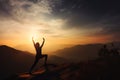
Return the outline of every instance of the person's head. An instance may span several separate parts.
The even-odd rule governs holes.
[[[40,46],[39,42],[36,42],[35,46],[38,47]]]

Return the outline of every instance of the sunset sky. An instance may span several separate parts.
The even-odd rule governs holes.
[[[43,52],[48,53],[52,53],[50,52],[55,51],[62,48],[80,44],[99,43],[104,43],[114,41],[120,41],[120,1],[118,0],[0,0],[0,45],[6,45],[22,50],[28,51],[34,53],[35,53],[35,51],[32,42],[32,37],[33,35],[35,41],[39,41],[41,44],[43,36],[46,40],[43,50]]]

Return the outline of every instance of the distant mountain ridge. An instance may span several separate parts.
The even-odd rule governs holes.
[[[10,52],[14,51],[15,52],[19,52],[19,50],[17,50],[11,47],[5,45],[1,45],[0,47],[0,51],[4,51],[2,52],[6,51],[5,52],[10,51]],[[6,50],[6,49],[7,49],[8,50]]]
[[[68,59],[72,62],[78,62],[86,60],[90,60],[93,59],[98,58],[98,55],[99,51],[103,46],[103,44],[89,44],[85,45],[78,45],[71,47],[62,49],[55,52],[55,54],[61,57]],[[116,45],[114,46],[120,47],[120,42],[112,42]],[[110,43],[105,43],[108,45],[108,49],[111,45],[111,41]]]
[[[103,44],[96,44],[92,45],[93,44],[89,45],[77,45],[69,48],[65,48],[56,52],[55,51],[56,55],[60,55],[58,56],[63,57],[68,59],[72,62],[78,62],[91,59],[99,57],[98,56],[98,54],[97,54],[102,45]]]

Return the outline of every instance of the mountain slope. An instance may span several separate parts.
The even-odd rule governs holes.
[[[65,48],[55,52],[56,54],[57,55],[61,57],[63,57],[70,60],[72,62],[81,62],[79,61],[94,59],[98,57],[98,53],[99,51],[102,46],[102,44],[90,44],[88,45],[77,45],[69,48]]]
[[[31,64],[32,62],[33,64],[34,55],[31,54],[23,51],[17,50],[13,48],[3,45],[1,46],[0,47],[0,66],[1,64],[0,69],[0,75],[3,75],[1,76],[0,77],[4,77],[8,76],[12,74],[15,74],[17,72],[18,73],[28,71],[29,67]]]
[[[17,50],[8,46],[4,45],[1,45],[0,48],[0,80],[3,78],[5,78],[11,75],[18,73],[28,72],[30,68],[34,61],[35,57],[36,56],[31,54],[31,53],[23,51]],[[61,63],[67,61],[63,59],[63,58],[52,55],[48,55],[48,63],[53,63],[53,64],[57,63]],[[35,68],[35,70],[40,68],[40,67],[43,63],[44,59],[40,59],[38,63]]]
[[[72,62],[79,62],[87,60],[90,60],[98,58],[98,54],[100,49],[102,48],[104,44],[88,44],[86,45],[78,45],[71,47],[62,49],[55,52],[55,54],[66,59],[67,59]],[[120,42],[108,42],[110,43],[106,43],[108,49],[110,50],[112,46],[111,47],[111,43],[114,43],[114,47],[117,47],[119,50],[120,52]]]

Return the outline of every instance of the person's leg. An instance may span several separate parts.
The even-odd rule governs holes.
[[[48,56],[49,55],[45,54],[41,56],[46,58],[45,59],[44,65],[46,65]]]
[[[48,55],[45,55],[45,66],[47,61]]]
[[[33,69],[36,65],[39,60],[37,57],[34,62],[29,71],[30,75],[31,74]]]

